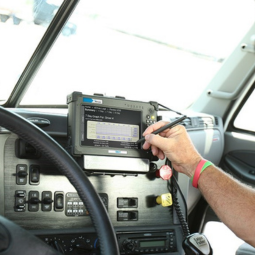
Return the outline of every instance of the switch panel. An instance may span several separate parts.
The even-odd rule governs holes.
[[[60,254],[71,255],[82,255],[80,254],[89,255],[87,254],[93,255],[97,255],[101,254],[97,235],[94,233],[83,233],[77,234],[73,233],[71,234],[59,234],[51,235],[53,234],[43,235],[39,235],[38,237],[46,243],[57,250],[60,251]]]
[[[84,204],[80,198],[77,193],[73,192],[69,192],[66,194],[65,211],[66,216],[88,216],[89,214],[89,213]],[[107,210],[108,210],[108,195],[105,193],[99,193],[99,195],[103,203]]]

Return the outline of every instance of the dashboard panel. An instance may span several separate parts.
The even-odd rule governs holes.
[[[36,150],[16,135],[1,127],[0,132],[0,200],[2,205],[0,214],[35,234],[47,243],[64,254],[99,254],[99,247],[94,229],[87,209],[66,177],[59,172],[42,153]],[[103,172],[95,173],[84,170],[100,197],[109,215],[117,235],[121,254],[183,254],[182,248],[183,232],[178,216],[173,206],[163,207],[155,202],[157,197],[169,192],[169,182],[156,177],[155,170],[165,163],[159,160],[151,162],[149,171],[145,173],[129,172]],[[215,164],[219,163],[224,145],[222,122],[220,118],[213,116],[200,114],[188,116],[182,123],[186,128],[198,151],[206,158]],[[25,110],[13,110],[39,126],[64,148],[69,151],[70,143],[67,130],[68,114],[59,115],[48,113],[42,113]],[[201,194],[191,186],[188,178],[182,175],[175,174],[188,205],[188,212],[190,212],[199,199]],[[82,167],[84,157],[73,156]],[[185,207],[179,193],[178,196],[182,209],[185,215]],[[162,119],[174,121],[175,117],[162,116]]]

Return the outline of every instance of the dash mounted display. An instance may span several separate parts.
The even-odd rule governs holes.
[[[146,151],[142,149],[142,145],[137,143],[146,128],[157,120],[157,114],[158,104],[155,102],[143,102],[126,100],[122,98],[113,98],[95,95],[84,95],[80,92],[74,92],[67,96],[68,112],[68,133],[70,142],[71,152],[74,156],[84,156],[84,169],[91,169],[115,171],[119,170],[132,171],[148,171],[148,165],[153,157],[150,151]],[[115,164],[110,162],[114,156]],[[138,170],[135,165],[139,165]],[[144,169],[144,163],[147,170]]]

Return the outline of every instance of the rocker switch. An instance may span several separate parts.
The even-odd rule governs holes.
[[[55,192],[54,199],[54,210],[57,211],[63,211],[64,209],[64,193],[62,192]]]
[[[39,209],[39,204],[41,201],[39,199],[39,192],[37,191],[29,191],[28,210],[32,212],[37,212]]]
[[[31,185],[35,185],[39,184],[40,176],[40,167],[37,165],[31,165],[30,168],[30,183]]]
[[[43,191],[42,194],[42,199],[41,203],[42,203],[41,207],[42,211],[51,211],[52,209],[52,201],[53,203],[52,196],[52,192],[50,191]]]

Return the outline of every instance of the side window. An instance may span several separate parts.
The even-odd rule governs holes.
[[[243,106],[241,110],[236,117],[236,118],[234,121],[234,127],[236,128],[255,132],[255,91],[254,89],[252,93],[250,96]]]

